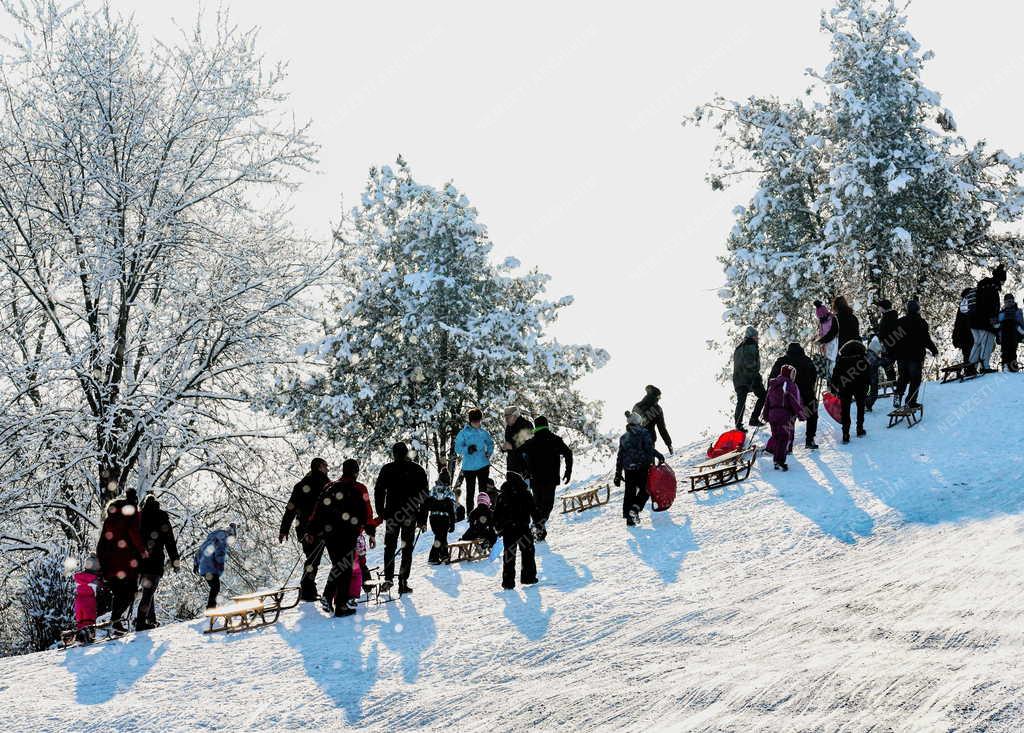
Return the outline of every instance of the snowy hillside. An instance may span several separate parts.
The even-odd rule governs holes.
[[[412,579],[415,594],[396,603],[361,609],[355,619],[328,619],[312,604],[286,613],[274,627],[232,636],[204,637],[195,622],[89,648],[0,660],[0,728],[13,731],[369,729],[546,730],[653,729],[755,731],[1019,730],[1024,722],[1024,447],[1024,377],[995,374],[965,385],[926,386],[926,419],[919,427],[886,429],[882,412],[869,416],[868,437],[839,447],[837,427],[823,415],[820,453],[797,451],[789,474],[774,472],[766,459],[749,482],[715,495],[682,495],[672,510],[630,531],[619,518],[617,490],[609,507],[552,522],[548,545],[539,545],[540,585],[524,590],[500,592],[498,552],[484,562],[429,569],[421,541]],[[680,472],[704,449],[696,444],[674,458]]]

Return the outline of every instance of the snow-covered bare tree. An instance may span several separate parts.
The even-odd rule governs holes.
[[[15,571],[34,553],[48,553],[57,537],[82,551],[93,546],[103,503],[126,488],[159,492],[180,529],[183,523],[193,536],[180,540],[184,550],[225,511],[256,520],[271,502],[259,489],[278,469],[279,456],[267,447],[269,439],[285,440],[284,426],[249,410],[250,396],[263,390],[272,367],[291,358],[306,318],[299,296],[330,269],[334,255],[292,234],[283,204],[296,176],[314,160],[316,147],[283,109],[282,68],[266,66],[256,49],[254,32],[241,32],[219,15],[211,36],[199,21],[175,43],[143,44],[133,23],[104,7],[97,12],[39,1],[3,3],[19,30],[7,40],[0,80],[0,382],[0,550]]]
[[[946,322],[963,286],[970,283],[977,268],[997,259],[1014,266],[1024,251],[1019,238],[994,236],[992,224],[1019,220],[1024,202],[1020,180],[1024,159],[988,149],[983,141],[972,145],[956,134],[953,115],[921,80],[924,63],[930,58],[906,28],[907,18],[892,0],[838,0],[832,10],[822,14],[821,28],[831,36],[832,60],[822,73],[807,72],[814,80],[806,98],[789,102],[755,97],[738,103],[719,98],[697,109],[690,121],[713,123],[722,135],[709,181],[717,189],[734,179],[756,175],[759,187],[749,205],[739,207],[724,262],[728,282],[722,292],[727,320],[736,331],[749,323],[759,327],[775,346],[789,340],[806,340],[813,328],[811,300],[843,294],[862,307],[882,296],[897,302],[918,296],[926,316]]]
[[[511,258],[496,266],[490,259],[492,245],[468,200],[450,182],[439,189],[416,182],[401,158],[395,167],[372,169],[361,203],[335,235],[343,257],[341,276],[351,289],[338,293],[337,318],[320,342],[303,348],[308,360],[307,374],[285,376],[274,409],[307,430],[318,432],[364,457],[383,456],[394,440],[408,438],[421,453],[428,449],[439,466],[454,464],[453,443],[470,407],[481,407],[497,430],[501,407],[515,403],[536,414],[545,413],[554,424],[591,443],[598,438],[599,404],[586,401],[574,385],[581,376],[606,364],[608,353],[590,346],[563,345],[549,338],[545,331],[572,299],[543,300],[548,277],[536,271],[515,275],[519,263]]]

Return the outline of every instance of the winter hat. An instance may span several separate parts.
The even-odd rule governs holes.
[[[133,505],[138,506],[138,495],[136,489],[128,489],[125,493],[125,499],[127,503]]]
[[[468,413],[468,420],[470,423],[482,421],[482,412],[476,408],[472,408]]]
[[[746,327],[745,332],[745,338],[756,338],[758,335],[758,330],[753,326],[751,325]]]
[[[548,419],[544,416],[540,416],[535,419],[535,432],[543,430],[548,429],[549,425]]]
[[[1006,269],[1004,265],[1000,264],[994,269],[993,274],[993,279],[1000,283],[1004,283],[1006,281],[1007,277]]]
[[[1005,303],[1010,304],[1015,303],[1015,296],[1011,293],[1005,294],[1003,299]]]
[[[397,460],[401,460],[405,458],[409,455],[409,450],[407,445],[403,442],[394,443],[392,450],[393,457]]]
[[[515,417],[519,415],[521,411],[518,407],[514,406],[510,406],[505,408],[504,413],[505,418]]]
[[[791,381],[795,381],[796,375],[796,369],[791,365],[786,364],[781,367],[780,374],[783,376],[788,377]]]
[[[438,482],[447,486],[450,486],[451,482],[451,477],[450,473],[446,467],[440,470],[438,476]]]
[[[912,299],[907,302],[906,306],[906,310],[908,314],[919,314],[920,310],[920,304],[916,299]]]
[[[636,412],[630,411],[626,412],[627,421],[628,425],[635,426],[639,426],[643,425],[643,416]]]
[[[823,321],[831,316],[830,310],[819,301],[816,301],[816,305],[815,312],[818,318]]]
[[[83,569],[88,572],[97,573],[101,570],[98,558],[95,554],[90,554],[85,561]]]
[[[886,311],[891,310],[892,304],[890,300],[886,299],[881,299],[876,302],[876,306],[880,309]]]
[[[342,465],[342,475],[345,477],[357,477],[359,470],[359,463],[354,459],[346,459]]]
[[[645,388],[646,395],[652,397],[656,398],[660,398],[662,393],[660,389],[653,385],[647,385]]]
[[[477,496],[476,502],[478,506],[482,506],[491,507],[492,504],[490,496],[485,492],[480,492]]]
[[[823,303],[819,300],[817,300],[817,299],[813,301],[813,305],[816,309],[819,308],[823,307]]]

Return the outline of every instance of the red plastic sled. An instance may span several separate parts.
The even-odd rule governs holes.
[[[842,424],[842,414],[841,401],[839,397],[830,392],[823,393],[822,401],[826,411],[837,423]]]
[[[650,468],[647,483],[647,491],[651,498],[653,511],[657,512],[664,511],[670,508],[676,496],[677,484],[675,472],[666,464]]]
[[[737,430],[731,430],[722,434],[708,450],[706,455],[709,459],[718,457],[725,454],[741,450],[745,445],[747,435],[743,431]]]

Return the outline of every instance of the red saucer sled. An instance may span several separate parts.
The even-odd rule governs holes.
[[[730,453],[741,450],[745,447],[747,435],[744,431],[736,430],[731,430],[722,434],[711,447],[707,450],[707,458],[712,459]]]
[[[647,483],[647,490],[651,499],[653,511],[657,512],[664,511],[670,508],[676,496],[677,484],[675,472],[666,464],[650,468]]]
[[[825,392],[822,397],[822,403],[827,413],[838,423],[842,424],[842,411],[840,398],[831,392]]]

